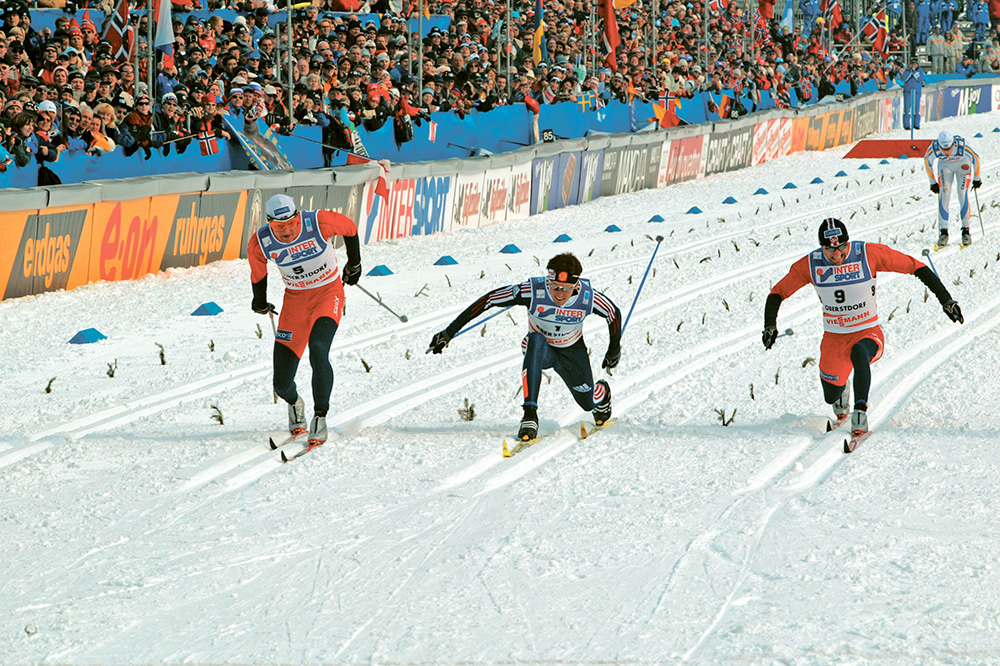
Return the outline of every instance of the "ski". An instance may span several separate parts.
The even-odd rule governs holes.
[[[826,432],[829,433],[835,430],[845,423],[850,422],[850,415],[848,414],[842,418],[832,419],[827,418],[826,428]]]
[[[300,436],[308,432],[307,428],[296,428],[289,436],[276,443],[273,437],[269,437],[269,445],[271,450],[276,450],[296,440]]]
[[[612,418],[600,425],[594,425],[593,428],[588,430],[585,423],[581,422],[581,439],[585,439],[596,432],[608,428],[616,422],[616,419]]]
[[[519,441],[513,449],[509,449],[505,439],[503,442],[503,447],[502,452],[504,458],[509,458],[520,451],[533,445],[541,441],[542,437],[538,437],[529,440]]]
[[[310,441],[305,444],[303,449],[292,455],[289,457],[283,449],[280,453],[281,459],[284,464],[300,458],[316,448],[323,445],[325,442],[316,442]]]
[[[850,439],[845,438],[843,448],[845,454],[853,452],[859,444],[866,440],[870,433],[871,432],[866,432],[859,435],[852,436]]]

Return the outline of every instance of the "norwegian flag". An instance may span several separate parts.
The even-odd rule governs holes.
[[[712,13],[720,13],[728,9],[729,4],[729,0],[709,0],[709,7]]]
[[[615,51],[621,44],[616,17],[614,11],[615,9],[613,0],[601,0],[599,10],[604,23],[603,44],[607,53],[606,59],[609,69],[613,72],[617,72],[617,62]]]
[[[877,24],[877,31],[874,39],[873,50],[880,52],[884,58],[888,55],[888,33],[884,5],[875,16],[875,21]]]
[[[827,20],[830,30],[835,30],[844,22],[839,2],[839,0],[821,0],[819,8],[824,17],[828,17]]]
[[[108,17],[106,28],[102,38],[110,43],[112,58],[118,62],[130,62],[135,48],[135,35],[133,26],[129,22],[128,4],[127,0],[120,0],[113,14]]]
[[[861,28],[861,32],[868,41],[874,41],[878,31],[878,25],[874,17],[869,16],[864,19],[864,22]]]
[[[435,121],[429,121],[429,141],[433,143],[436,141],[436,136],[438,125]]]

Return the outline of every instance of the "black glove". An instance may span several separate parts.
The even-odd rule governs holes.
[[[615,368],[619,363],[621,355],[621,351],[619,350],[613,352],[609,348],[602,362],[602,369],[607,370],[609,375],[611,374],[611,370]]]
[[[940,192],[940,186],[938,182],[935,182],[930,185],[931,192],[935,194],[939,194]]]
[[[265,302],[254,300],[251,305],[252,311],[258,314],[266,315],[270,313],[278,313],[273,304]]]
[[[774,326],[765,326],[765,327],[762,333],[762,342],[766,350],[770,350],[775,343],[778,336],[778,329]]]
[[[349,264],[344,268],[343,275],[343,281],[345,285],[356,285],[360,278],[362,271],[361,263],[360,262],[356,264]]]
[[[972,189],[977,190],[981,187],[983,181],[979,180],[973,180],[972,183]]]
[[[964,323],[964,318],[959,305],[954,299],[947,301],[943,306],[943,309],[945,313],[951,321],[960,323],[960,324]]]
[[[432,339],[427,351],[436,354],[441,354],[443,350],[448,344],[452,337],[445,329],[435,334]]]

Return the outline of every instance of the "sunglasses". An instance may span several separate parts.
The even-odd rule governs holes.
[[[563,293],[569,293],[574,291],[577,285],[565,286],[559,286],[555,284],[551,281],[549,281],[548,284],[551,289],[556,292]]]

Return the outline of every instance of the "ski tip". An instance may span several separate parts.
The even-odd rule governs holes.
[[[589,434],[587,430],[586,423],[582,421],[580,423],[580,439],[586,439]]]
[[[834,426],[832,420],[828,419],[827,418],[826,425],[826,432],[828,433],[833,431],[834,430]]]
[[[502,453],[504,458],[510,458],[512,455],[505,440],[503,440],[503,446]]]
[[[283,450],[280,453],[281,459],[283,463],[285,463],[289,462],[290,458],[288,458]]]

